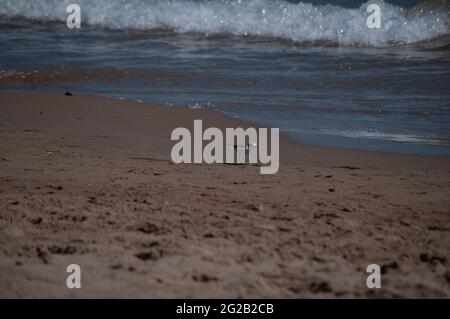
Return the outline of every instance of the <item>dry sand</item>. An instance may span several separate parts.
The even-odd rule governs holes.
[[[303,146],[281,138],[281,170],[274,176],[260,175],[256,166],[174,164],[169,161],[171,132],[176,126],[192,127],[194,119],[203,119],[204,126],[233,127],[246,125],[215,112],[145,105],[94,96],[14,92],[0,92],[0,297],[164,297],[253,297],[450,297],[450,195],[450,158],[410,156]],[[366,266],[373,263],[382,265],[382,289],[371,290],[366,287]],[[82,289],[66,288],[66,266],[72,263],[80,264],[82,271]]]

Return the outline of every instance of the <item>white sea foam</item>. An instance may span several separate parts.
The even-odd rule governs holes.
[[[372,139],[406,143],[414,143],[426,145],[450,145],[450,141],[447,139],[428,136],[422,136],[409,134],[397,133],[372,132],[368,131],[348,130],[349,131],[341,130],[330,130],[324,129],[316,131],[315,130],[299,129],[288,129],[284,131],[291,132],[303,132],[319,134],[328,135],[340,136],[344,137]]]
[[[330,5],[321,6],[304,3],[295,4],[279,0],[213,0],[207,1],[185,0],[43,0],[0,0],[0,15],[8,17],[20,17],[42,21],[65,21],[67,14],[65,10],[68,4],[75,2],[81,6],[83,23],[92,24],[114,29],[146,29],[166,28],[180,33],[193,32],[208,34],[219,34],[245,35],[280,38],[300,42],[329,42],[349,46],[384,46],[392,44],[415,43],[435,38],[449,33],[450,25],[450,14],[448,6],[444,5],[440,7],[428,10],[406,9],[386,3],[381,0],[371,0],[370,3],[380,4],[382,15],[382,29],[369,29],[366,24],[368,14],[366,10],[368,3],[354,9]]]
[[[408,134],[402,134],[386,133],[376,132],[354,131],[349,131],[345,132],[333,132],[334,134],[347,137],[364,138],[371,139],[386,140],[398,142],[409,143],[414,143],[430,145],[448,145],[448,141],[444,139],[438,139],[431,137],[420,136]]]

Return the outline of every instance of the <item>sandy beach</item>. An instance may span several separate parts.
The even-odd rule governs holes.
[[[173,164],[170,159],[170,132],[176,127],[192,127],[194,119],[202,119],[206,126],[235,127],[247,125],[217,112],[141,104],[90,95],[65,96],[64,93],[0,92],[0,298],[89,297],[211,298],[386,297],[450,297],[450,237],[450,158],[412,156],[352,150],[312,147],[294,143],[282,136],[280,143],[280,171],[272,176],[260,175],[258,167],[249,165]],[[373,263],[381,264],[383,288],[371,290],[366,287],[366,266]],[[66,288],[66,266],[72,263],[80,264],[82,271],[82,289]]]

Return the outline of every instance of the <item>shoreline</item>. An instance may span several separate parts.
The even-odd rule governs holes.
[[[426,169],[441,168],[450,169],[450,156],[425,155],[396,153],[358,149],[328,147],[304,144],[290,137],[280,130],[280,162],[289,165],[306,165],[331,167],[348,166],[357,166],[377,168],[414,169]],[[108,111],[106,104],[112,104],[114,108],[122,103],[129,107],[153,108],[156,113],[162,114],[175,113],[176,125],[192,129],[193,120],[199,117],[206,117],[206,123],[203,127],[216,126],[222,129],[226,127],[250,127],[261,128],[260,124],[231,117],[217,110],[199,110],[173,106],[164,106],[118,99],[106,96],[80,93],[73,92],[74,96],[64,96],[64,92],[38,92],[26,90],[0,91],[0,98],[7,103],[13,100],[18,96],[24,95],[30,98],[58,98],[58,103],[73,102],[68,99],[82,99],[78,102],[87,103],[91,98],[90,107],[95,107],[98,102],[99,111]],[[170,149],[167,144],[175,144],[170,141],[170,132],[166,129],[168,143],[160,143],[157,148],[167,160],[170,160]],[[187,116],[190,120],[180,120],[182,116]],[[149,135],[153,135],[157,132],[151,131]],[[162,138],[161,133],[157,138]],[[172,129],[178,126],[173,125]]]
[[[226,116],[218,112],[142,104],[98,96],[77,94],[0,91],[0,298],[118,298],[389,298],[449,298],[450,262],[449,222],[450,158],[407,155],[305,146],[280,135],[280,171],[274,175],[259,175],[259,168],[249,165],[174,164],[170,162],[170,132],[177,127],[192,128],[194,118],[202,119],[205,127],[214,126],[220,128],[252,125]],[[375,263],[383,268],[382,289],[371,290],[366,287],[366,266]],[[82,270],[82,289],[67,289],[66,265],[79,264]]]

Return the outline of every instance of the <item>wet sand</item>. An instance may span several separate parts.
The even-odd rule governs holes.
[[[450,297],[450,208],[450,158],[410,156],[351,150],[312,147],[298,144],[282,137],[280,148],[280,171],[274,176],[259,175],[259,167],[239,165],[173,164],[170,160],[170,134],[175,127],[193,127],[193,119],[202,119],[205,126],[234,127],[249,125],[214,112],[147,105],[88,95],[65,96],[61,93],[0,92],[0,298],[85,297],[175,297],[232,298],[289,297]],[[366,266],[375,263],[382,266],[382,289],[371,290],[366,287]],[[66,266],[72,263],[80,264],[82,271],[82,289],[66,288]]]

